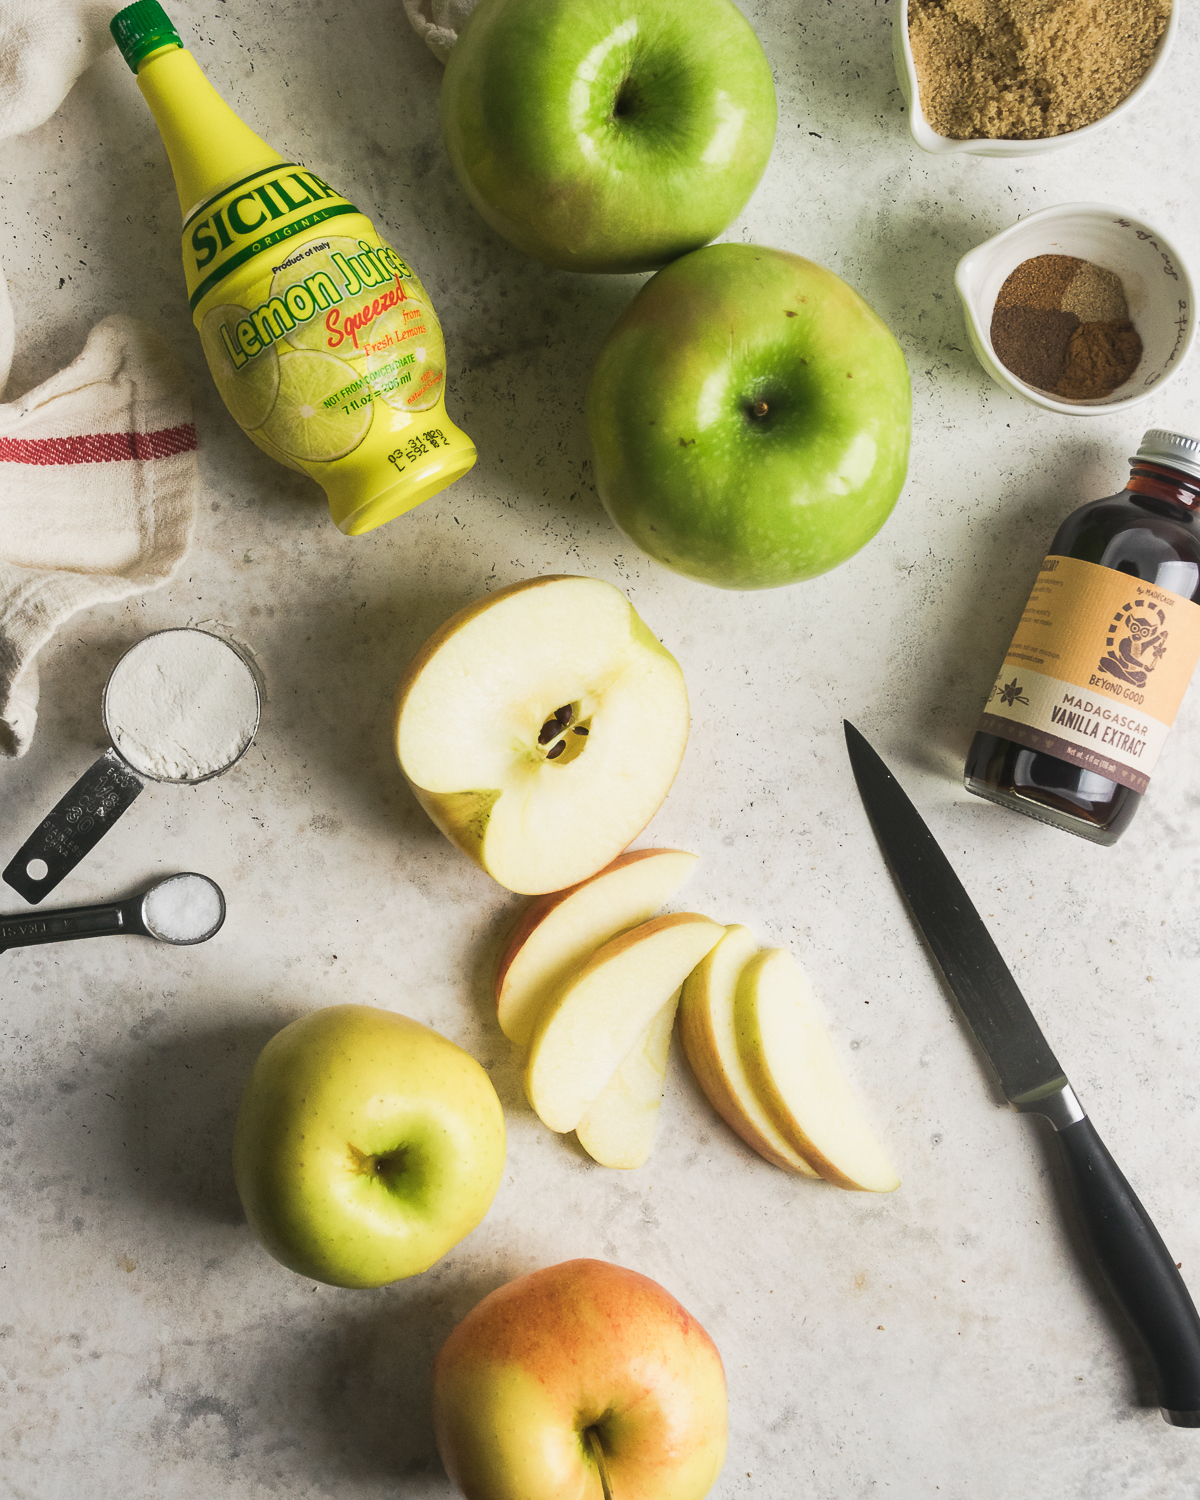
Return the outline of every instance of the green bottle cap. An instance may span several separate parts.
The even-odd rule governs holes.
[[[157,0],[136,0],[115,15],[110,23],[110,30],[123,56],[135,74],[141,61],[152,52],[170,46],[179,47],[183,45],[176,29]]]

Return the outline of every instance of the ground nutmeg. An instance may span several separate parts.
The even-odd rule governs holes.
[[[1006,278],[995,301],[989,333],[996,357],[1018,380],[1069,401],[1106,397],[1132,376],[1142,356],[1142,341],[1129,317],[1124,287],[1116,273],[1077,257],[1049,253],[1025,260]]]

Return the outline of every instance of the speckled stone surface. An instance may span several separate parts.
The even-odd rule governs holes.
[[[406,518],[353,542],[334,531],[321,492],[260,455],[219,405],[184,305],[172,177],[147,109],[115,52],[93,67],[50,122],[4,149],[0,247],[18,314],[15,395],[71,360],[101,315],[134,312],[162,330],[193,377],[204,490],[193,547],[170,587],[75,618],[42,655],[41,719],[28,757],[0,765],[0,847],[6,858],[103,746],[99,694],[119,654],[151,628],[216,621],[253,649],[268,689],[257,743],[230,775],[193,789],[152,787],[55,895],[66,905],[132,891],[158,872],[200,869],[225,887],[230,917],[215,941],[184,951],[127,938],[11,952],[0,958],[0,1493],[8,1500],[448,1497],[430,1430],[428,1373],[438,1343],[480,1296],[523,1271],[582,1254],[610,1259],[658,1278],[709,1328],[728,1365],[732,1441],[714,1497],[1189,1500],[1200,1493],[1200,1435],[1164,1425],[1143,1365],[1062,1226],[1038,1123],[1007,1111],[891,885],[853,788],[840,733],[848,715],[889,759],[961,872],[1092,1116],[1200,1295],[1200,1121],[1196,1040],[1200,697],[1192,688],[1138,820],[1109,851],[967,797],[958,778],[974,723],[1049,537],[1076,504],[1120,488],[1143,427],[1200,430],[1198,364],[1133,414],[1088,420],[1046,414],[995,387],[970,355],[951,279],[960,255],[1019,216],[1051,203],[1094,198],[1137,212],[1200,257],[1200,172],[1190,107],[1200,42],[1192,10],[1159,89],[1110,135],[1036,160],[933,159],[911,145],[891,62],[891,4],[746,5],[775,69],[780,101],[778,144],[759,191],[727,237],[793,249],[830,266],[859,288],[900,336],[915,378],[912,474],[892,520],[856,559],[813,583],[762,595],[720,594],[667,573],[632,549],[606,519],[591,483],[581,398],[597,347],[640,279],[569,276],[526,262],[485,228],[448,172],[436,118],[440,67],[410,32],[398,3],[177,3],[173,12],[215,85],[271,143],[339,185],[410,257],[437,302],[451,354],[451,409],[481,450],[472,475]],[[456,607],[510,581],[566,570],[616,582],[681,662],[693,697],[693,733],[677,785],[640,842],[696,849],[703,862],[678,902],[792,948],[807,969],[848,1067],[905,1180],[895,1196],[876,1198],[785,1178],[726,1131],[675,1054],[652,1161],[633,1174],[603,1170],[535,1120],[489,1001],[489,970],[517,903],[442,840],[401,783],[388,742],[392,689],[413,649]],[[318,1287],[270,1261],[243,1222],[228,1161],[237,1098],[260,1045],[292,1016],[347,999],[393,1007],[441,1029],[485,1064],[506,1107],[510,1147],[504,1183],[485,1223],[430,1273],[372,1293]]]

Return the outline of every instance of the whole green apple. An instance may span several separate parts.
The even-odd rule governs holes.
[[[705,247],[671,264],[646,283],[612,329],[599,354],[585,403],[599,495],[616,524],[650,556],[690,578],[733,590],[768,588],[812,578],[847,560],[879,530],[895,505],[906,478],[911,422],[911,386],[904,356],[891,332],[860,296],[833,272],[789,252],[738,243]]]
[[[483,1220],[499,1185],[505,1160],[505,1129],[501,1104],[483,1068],[465,1051],[429,1028],[394,1012],[361,1005],[340,1005],[305,1015],[276,1034],[261,1052],[243,1096],[234,1135],[234,1173],[246,1217],[268,1252],[290,1269],[315,1280],[342,1287],[375,1287],[426,1270]]]
[[[441,94],[442,128],[451,163],[474,205],[491,226],[525,253],[555,267],[586,272],[630,272],[657,267],[719,236],[745,205],[762,175],[773,145],[777,110],[771,70],[754,32],[731,0],[481,0],[451,52]]]
[[[597,1500],[602,1492],[616,1500],[703,1500],[721,1472],[727,1445],[727,1386],[719,1353],[706,1331],[662,1285],[630,1269],[582,1258],[536,1271],[487,1295],[451,1333],[436,1358],[433,1371],[433,1414],[437,1445],[449,1477],[469,1500]]]

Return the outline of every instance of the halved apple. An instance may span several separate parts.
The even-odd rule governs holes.
[[[614,938],[594,953],[576,976],[543,1010],[532,1036],[524,1083],[530,1104],[548,1127],[561,1133],[575,1129],[638,1042],[639,1038],[700,960],[721,939],[724,928],[696,912],[660,916]]]
[[[794,1150],[802,1154],[821,1176],[841,1187],[885,1193],[899,1187],[899,1179],[874,1134],[835,1053],[832,1040],[816,1005],[807,979],[788,950],[763,950],[749,960],[738,979],[734,1008],[738,1047],[748,1078],[771,1119]]]
[[[662,1103],[672,1031],[680,996],[677,991],[651,1022],[610,1081],[576,1126],[576,1137],[590,1156],[603,1166],[633,1170],[643,1165],[651,1153]]]
[[[687,697],[680,666],[655,638],[620,591],[602,580],[556,576],[516,584],[458,612],[419,650],[396,691],[395,740],[400,767],[422,806],[444,834],[504,887],[529,895],[561,890],[603,869],[641,831],[662,803],[681,762],[689,726]]]
[[[520,1046],[527,1045],[542,1007],[584,964],[590,955],[617,934],[647,920],[672,896],[694,868],[699,856],[670,848],[627,851],[599,873],[566,890],[537,897],[524,908],[497,965],[495,987],[498,1020],[503,1033]]]
[[[693,1073],[713,1108],[750,1147],[778,1167],[812,1179],[819,1175],[782,1134],[755,1093],[739,1053],[734,1017],[734,1003],[738,980],[747,963],[760,949],[749,929],[737,924],[727,927],[721,940],[705,957],[685,982],[678,1014],[680,1038]]]

